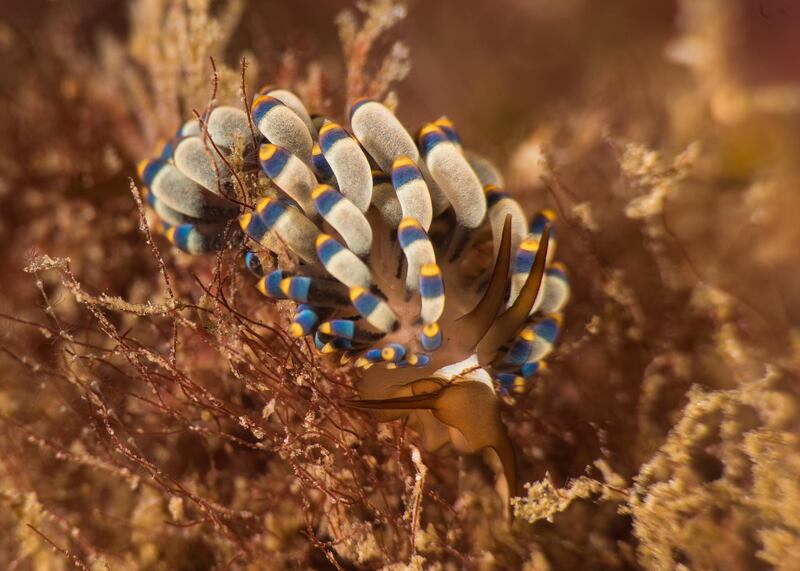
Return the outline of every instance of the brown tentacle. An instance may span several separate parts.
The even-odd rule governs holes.
[[[481,364],[487,364],[493,361],[499,348],[516,334],[525,324],[539,292],[546,266],[546,261],[550,232],[550,228],[546,226],[539,242],[539,246],[533,266],[519,295],[512,306],[499,316],[497,318],[478,346],[478,359]]]
[[[505,218],[501,242],[489,285],[483,297],[473,310],[461,317],[456,322],[459,334],[455,341],[460,346],[467,350],[471,350],[484,336],[491,326],[501,307],[505,296],[510,270],[511,250],[511,214]]]
[[[431,410],[435,408],[435,398],[428,395],[418,395],[409,397],[400,397],[387,399],[367,400],[362,400],[354,399],[345,401],[346,405],[356,408],[371,410]]]
[[[345,400],[346,404],[355,408],[375,410],[431,410],[436,408],[436,401],[441,391],[442,385],[433,379],[420,379],[404,386],[402,392],[409,392],[413,394],[406,396],[399,396],[383,399],[355,399]]]

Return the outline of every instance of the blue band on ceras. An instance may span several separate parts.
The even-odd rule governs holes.
[[[259,257],[254,251],[248,250],[245,254],[245,265],[250,272],[252,274],[258,278],[264,277],[264,270]]]
[[[534,332],[538,338],[542,338],[552,344],[555,343],[559,335],[562,323],[562,318],[560,314],[551,314],[553,315],[548,315],[533,325]]]
[[[271,109],[284,104],[277,99],[268,95],[259,95],[254,100],[251,107],[252,119],[254,124],[258,125]]]
[[[407,353],[405,357],[402,360],[394,362],[390,362],[386,364],[386,369],[393,369],[411,367],[424,367],[428,365],[430,361],[430,357],[428,355],[420,353]]]
[[[327,354],[337,352],[350,350],[352,347],[352,342],[349,340],[341,338],[335,338],[324,334],[317,330],[314,335],[314,343],[316,348],[323,354]]]
[[[559,262],[555,262],[547,269],[546,273],[550,276],[557,277],[562,280],[568,282],[569,279],[567,275],[565,266]]]
[[[331,150],[334,145],[339,141],[345,139],[350,139],[350,137],[344,129],[335,123],[326,122],[319,131],[319,142],[322,152],[326,153]]]
[[[527,380],[546,370],[546,362],[542,360],[538,360],[525,363],[520,369],[521,375]]]
[[[330,215],[335,206],[344,200],[344,197],[336,190],[330,186],[322,184],[318,186],[314,191],[312,197],[321,216],[326,217]]]
[[[441,329],[436,322],[429,324],[425,324],[419,334],[420,344],[426,352],[432,352],[437,350],[441,346],[443,338]]]
[[[508,198],[510,196],[508,194],[497,187],[493,185],[488,185],[484,188],[484,192],[486,199],[487,203],[487,207],[490,209],[498,202],[504,198]]]
[[[312,149],[312,166],[316,175],[320,180],[332,185],[336,183],[334,172],[323,154],[319,143],[315,143]]]
[[[259,161],[263,171],[271,179],[275,179],[280,175],[291,157],[291,153],[287,150],[278,146],[270,144],[263,144],[259,150]]]
[[[413,181],[422,180],[422,175],[419,169],[413,161],[407,157],[402,157],[396,160],[393,166],[391,174],[391,180],[394,187],[399,190],[403,186]]]
[[[420,272],[419,285],[421,300],[421,306],[420,315],[424,323],[428,324],[436,322],[441,316],[443,312],[445,300],[444,284],[441,271],[438,265],[434,263],[429,263],[422,266]]]
[[[147,159],[139,162],[137,166],[137,174],[144,185],[149,189],[158,173],[168,161],[163,158],[157,158],[155,159]]]
[[[280,285],[283,280],[292,276],[290,272],[281,269],[277,269],[264,276],[257,282],[256,287],[263,295],[275,299],[288,299],[287,295],[282,290]]]
[[[290,335],[297,338],[309,335],[313,332],[319,321],[318,315],[311,305],[304,304],[299,304],[292,319],[289,330]]]
[[[314,344],[321,353],[326,354],[350,350],[353,346],[352,341],[342,338],[337,338],[326,335],[317,330],[314,336]]]
[[[430,242],[428,236],[424,229],[420,226],[418,221],[409,218],[405,218],[401,222],[398,228],[398,239],[402,248],[405,249],[409,248],[415,242],[422,240]]]
[[[435,299],[444,296],[444,285],[441,272],[437,264],[427,264],[421,269],[420,280],[420,293],[423,299]],[[438,317],[428,321],[435,321]]]
[[[357,367],[363,367],[368,368],[374,364],[382,361],[382,357],[381,355],[382,349],[378,348],[374,348],[366,351],[356,360],[355,365]]]
[[[185,225],[174,226],[170,227],[166,234],[169,241],[183,251],[188,251],[188,244],[189,236],[193,230],[193,226],[189,224],[183,224]]]
[[[246,235],[255,241],[261,243],[263,238],[268,231],[268,229],[259,216],[251,212],[247,212],[239,217],[239,225]]]
[[[518,202],[500,188],[492,184],[486,184],[483,189],[487,208],[487,217],[492,230],[494,252],[495,258],[499,252],[505,221],[510,215],[511,218],[511,249],[515,254],[528,233],[526,214]]]
[[[515,339],[503,359],[504,364],[522,366],[526,363],[538,361],[544,358],[551,352],[559,334],[562,321],[560,314],[552,314],[540,318],[535,322],[526,326]]]
[[[456,130],[453,122],[447,117],[443,116],[432,123],[443,132],[449,141],[461,147],[461,140]]]
[[[501,372],[494,375],[495,385],[501,396],[507,396],[513,393],[519,394],[523,392],[527,385],[526,379],[522,376],[514,373]]]
[[[305,276],[292,276],[283,279],[280,284],[280,288],[284,295],[291,299],[300,302],[309,302],[309,292],[312,280],[312,278]]]
[[[333,259],[345,249],[340,243],[330,236],[323,233],[317,240],[316,248],[319,259],[323,266],[325,267],[329,265]]]
[[[393,331],[398,325],[397,318],[386,302],[371,291],[362,287],[352,287],[350,290],[350,300],[355,309],[374,327],[380,331],[386,333]]]
[[[142,197],[145,203],[150,206],[153,210],[157,209],[158,200],[151,188],[156,176],[161,170],[166,163],[166,160],[158,159],[147,159],[139,162],[137,166],[137,172],[139,180],[143,183],[143,188]]]
[[[166,230],[165,235],[171,243],[184,252],[194,255],[206,254],[215,252],[221,250],[224,246],[224,226],[210,234],[203,231],[198,227],[192,224],[181,224],[183,225],[171,226]]]
[[[391,363],[396,363],[403,360],[407,352],[406,346],[396,343],[390,343],[381,349],[381,357],[384,362]]]
[[[270,230],[277,224],[281,217],[285,215],[288,205],[282,200],[274,198],[267,198],[259,201],[256,207],[256,212],[265,229]]]
[[[381,302],[379,298],[364,288],[353,288],[350,295],[352,303],[359,313],[366,318],[370,315],[375,312]]]
[[[334,319],[325,322],[320,325],[319,330],[322,333],[334,337],[352,340],[354,337],[356,329],[355,322],[349,319]]]
[[[534,340],[536,336],[532,325],[528,325],[517,335],[503,359],[504,364],[516,366],[521,366],[527,361],[532,349]]]
[[[430,123],[421,129],[419,136],[419,146],[423,156],[427,155],[429,153],[439,144],[445,142],[450,142],[445,133],[439,128]]]
[[[513,273],[527,276],[532,268],[538,248],[538,241],[532,238],[522,241],[514,259],[514,264]]]
[[[264,295],[277,299],[291,299],[299,303],[306,303],[315,307],[315,311],[319,312],[319,308],[337,308],[347,304],[347,290],[340,284],[327,279],[296,275],[284,270],[275,270],[258,281],[257,287]]]

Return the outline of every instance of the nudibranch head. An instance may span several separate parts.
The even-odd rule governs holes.
[[[499,401],[524,391],[530,379],[541,371],[557,340],[570,290],[565,266],[555,261],[554,212],[545,209],[530,217],[504,188],[502,176],[488,160],[464,148],[452,120],[443,117],[418,129],[416,141],[390,110],[376,100],[360,99],[351,107],[349,131],[333,121],[312,118],[299,98],[285,89],[264,88],[254,100],[250,114],[232,107],[215,107],[200,120],[189,121],[138,170],[163,234],[178,248],[192,254],[209,254],[231,245],[231,228],[240,228],[248,247],[245,266],[259,278],[255,287],[268,297],[297,303],[288,333],[294,337],[310,337],[321,354],[340,354],[364,372],[357,386],[359,398],[351,406],[373,410],[384,420],[412,415],[430,449],[448,442],[467,452],[492,447],[501,459],[512,492],[515,484],[513,452],[499,415]],[[264,174],[271,185],[264,197],[242,187],[245,173]],[[275,254],[290,262],[275,268]]]

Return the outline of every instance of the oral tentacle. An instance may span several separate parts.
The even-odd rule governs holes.
[[[463,327],[463,336],[458,343],[466,350],[471,350],[486,335],[503,303],[509,274],[511,234],[511,217],[509,213],[505,219],[493,273],[487,289],[480,301],[473,310],[456,321],[458,327]]]
[[[549,228],[545,228],[540,247],[532,268],[518,297],[510,307],[496,318],[486,335],[481,341],[478,347],[478,355],[480,363],[491,363],[495,358],[499,349],[523,327],[536,300],[544,275],[549,234]]]

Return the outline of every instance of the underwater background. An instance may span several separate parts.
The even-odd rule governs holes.
[[[800,9],[788,0],[612,0],[339,1],[160,0],[35,2],[0,4],[0,253],[0,562],[4,569],[744,569],[800,569],[800,378],[800,58]],[[569,268],[572,292],[559,345],[544,370],[502,415],[516,449],[525,495],[513,500],[509,519],[482,458],[423,451],[416,434],[401,422],[382,424],[344,405],[359,374],[286,335],[292,312],[255,292],[238,251],[202,258],[181,254],[143,223],[135,164],[211,99],[241,106],[242,85],[251,97],[266,82],[296,91],[313,111],[343,121],[350,103],[363,94],[382,99],[410,129],[447,114],[464,142],[501,168],[508,192],[530,213],[547,207],[557,214],[559,256]]]

